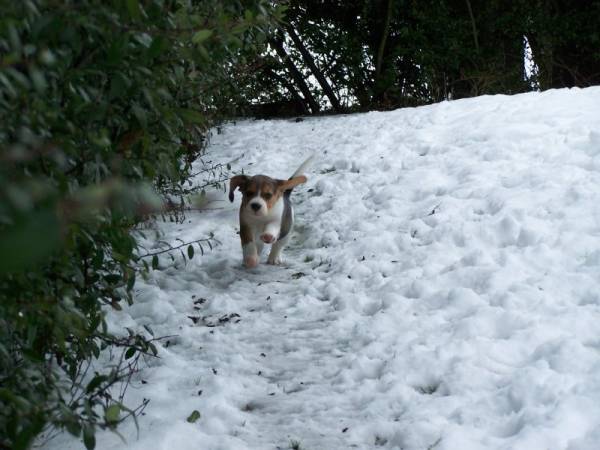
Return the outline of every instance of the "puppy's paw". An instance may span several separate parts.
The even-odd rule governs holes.
[[[261,235],[260,238],[264,243],[271,244],[275,242],[276,240],[276,239],[273,235],[268,233],[265,233]]]
[[[258,257],[256,256],[249,256],[244,258],[244,264],[246,267],[247,268],[254,268],[258,266]]]
[[[272,265],[279,265],[283,262],[282,261],[280,257],[271,258],[270,256],[267,261],[267,264]]]

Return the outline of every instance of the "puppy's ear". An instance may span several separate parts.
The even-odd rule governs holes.
[[[283,191],[286,191],[292,189],[298,185],[301,184],[306,183],[307,179],[307,177],[303,175],[301,175],[292,178],[288,180],[281,180],[279,181],[279,185]]]
[[[249,179],[249,177],[245,175],[238,175],[236,176],[235,176],[230,179],[230,184],[229,199],[232,203],[234,200],[234,192],[236,188],[239,188],[242,193]]]

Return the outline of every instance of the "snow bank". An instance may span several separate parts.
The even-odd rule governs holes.
[[[109,432],[98,435],[98,449],[288,449],[294,440],[305,450],[328,449],[598,449],[600,440],[600,87],[508,96],[490,96],[393,111],[291,121],[248,121],[230,125],[212,139],[211,152],[220,162],[240,158],[233,169],[285,178],[310,152],[318,154],[306,184],[293,192],[298,225],[282,266],[243,270],[238,239],[237,207],[220,198],[218,209],[190,216],[185,225],[162,224],[168,239],[196,240],[212,230],[223,245],[181,268],[155,271],[147,283],[139,283],[136,304],[111,316],[113,327],[150,325],[157,335],[178,335],[160,347],[160,357],[134,379],[129,396],[130,405],[150,397],[137,439],[133,423],[122,427],[127,444]],[[81,444],[62,435],[47,446],[54,449],[81,448]],[[241,316],[213,327],[206,326],[233,312]],[[196,423],[185,422],[194,409],[202,414]],[[195,325],[187,316],[206,317]]]

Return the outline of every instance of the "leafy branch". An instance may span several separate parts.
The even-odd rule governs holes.
[[[143,259],[148,258],[152,258],[151,265],[152,269],[156,270],[159,265],[159,255],[165,254],[169,254],[173,262],[175,259],[172,253],[179,250],[184,261],[191,260],[194,256],[196,252],[194,246],[196,245],[203,256],[205,252],[203,245],[201,244],[206,244],[210,248],[211,252],[216,244],[220,246],[221,242],[214,238],[214,234],[211,232],[208,238],[204,238],[191,241],[185,242],[180,239],[176,239],[181,242],[179,245],[172,245],[164,241],[159,241],[166,246],[166,248],[136,256],[137,260],[141,259],[145,270],[148,271],[149,269],[148,263]],[[186,253],[184,253],[182,249],[187,246]]]

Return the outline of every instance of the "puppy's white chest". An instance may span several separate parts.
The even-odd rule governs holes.
[[[279,225],[282,219],[284,208],[284,203],[283,199],[280,199],[268,210],[267,214],[261,215],[256,214],[249,208],[245,208],[242,212],[243,219],[251,226],[256,229],[261,229],[270,224],[275,225],[275,224]]]

